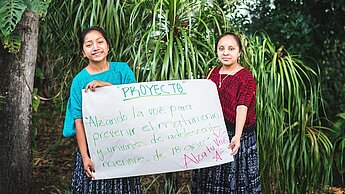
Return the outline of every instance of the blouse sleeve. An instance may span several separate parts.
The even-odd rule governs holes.
[[[237,102],[237,106],[240,105],[244,105],[248,107],[249,107],[255,96],[256,90],[256,84],[254,79],[251,75],[246,77],[248,78],[246,79],[244,79],[242,83],[240,88]]]
[[[122,83],[124,84],[135,83],[137,82],[134,75],[133,71],[130,69],[128,64],[126,63],[122,63],[122,71],[121,71],[123,74],[123,78]]]
[[[76,135],[76,131],[75,124],[74,120],[78,118],[82,118],[82,114],[81,109],[82,111],[81,98],[81,89],[78,84],[74,79],[70,90],[70,97],[69,97],[66,109],[66,116],[64,122],[63,131],[63,136],[66,137],[73,137]]]
[[[72,82],[72,87],[70,96],[71,102],[72,113],[73,119],[83,118],[82,117],[82,87],[80,87],[79,83],[75,82],[73,84]]]
[[[62,135],[65,137],[71,137],[75,136],[76,133],[74,120],[72,115],[71,106],[71,102],[69,98],[68,100],[66,110],[66,115],[64,121],[63,129],[62,131]]]

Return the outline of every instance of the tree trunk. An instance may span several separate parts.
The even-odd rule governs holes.
[[[0,164],[0,193],[4,194],[17,193],[32,193],[32,164],[31,141],[31,133],[32,101],[32,94],[34,78],[36,58],[37,54],[38,28],[39,20],[38,15],[28,8],[24,13],[20,22],[17,26],[15,31],[20,35],[22,41],[19,53],[14,54],[8,53],[0,44],[0,95],[5,97],[4,104],[0,104]]]

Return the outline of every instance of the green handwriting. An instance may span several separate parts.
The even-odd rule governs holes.
[[[143,97],[162,96],[182,95],[186,95],[183,88],[181,84],[177,83],[173,83],[165,84],[160,85],[156,83],[148,84],[150,83],[147,83],[143,84],[137,84],[134,86],[124,87],[123,86],[122,91],[124,98],[124,100],[129,100]]]

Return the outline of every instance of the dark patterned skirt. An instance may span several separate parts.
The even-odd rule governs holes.
[[[255,126],[243,130],[241,141],[241,146],[238,152],[234,157],[234,161],[229,163],[211,167],[193,170],[192,177],[192,193],[194,194],[198,193],[199,194],[241,194],[239,193],[248,194],[254,194],[261,193],[258,158],[257,151],[255,131]],[[230,140],[234,136],[234,132],[233,125],[230,127],[228,122],[226,122],[229,136]]]
[[[82,159],[79,148],[76,153],[76,157],[74,167],[72,178],[72,192],[70,193],[77,194],[92,194],[90,193],[97,194],[141,194],[140,183],[140,177],[119,178],[115,179],[92,180],[92,179],[87,177],[83,166]]]

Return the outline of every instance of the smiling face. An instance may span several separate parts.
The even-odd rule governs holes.
[[[100,62],[106,60],[106,57],[109,51],[109,45],[102,33],[96,30],[92,30],[88,32],[87,33],[84,38],[83,47],[83,52],[84,56],[88,58],[90,61],[91,62]]]
[[[241,53],[241,51],[237,41],[234,36],[230,35],[226,35],[219,40],[217,46],[217,55],[219,60],[223,65],[230,66],[238,63],[237,62],[237,61]]]

